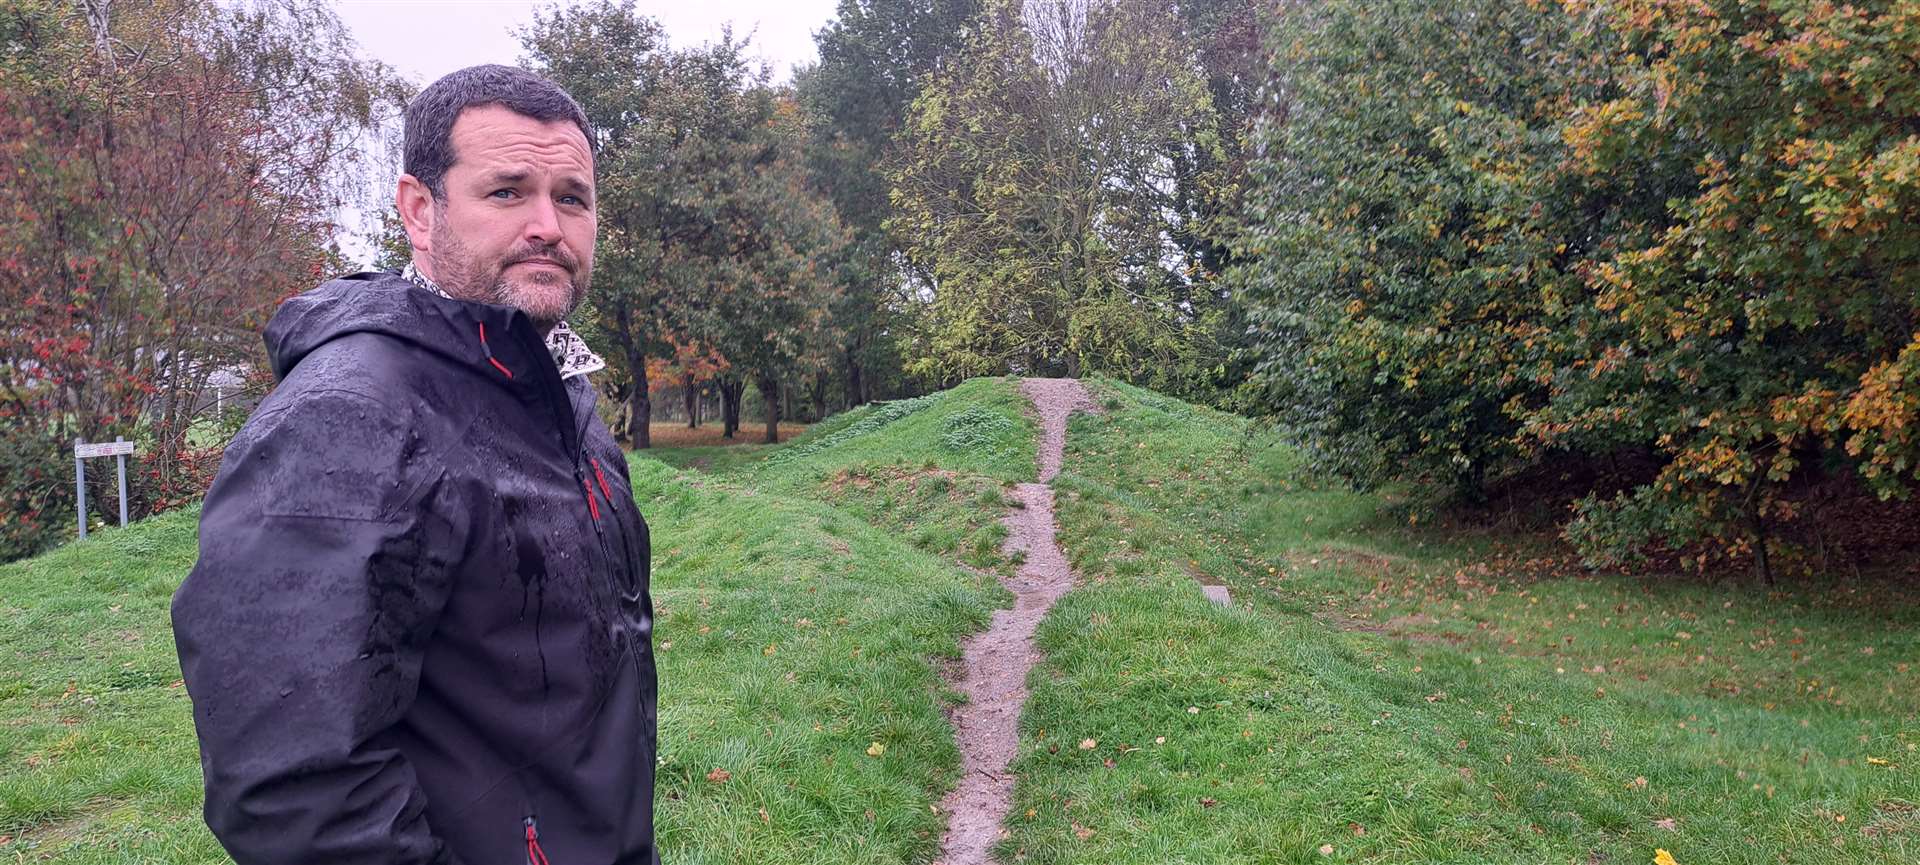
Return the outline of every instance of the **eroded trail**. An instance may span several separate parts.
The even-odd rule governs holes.
[[[1026,379],[1020,388],[1033,404],[1041,421],[1039,483],[1020,484],[1014,491],[1020,505],[1002,520],[1009,530],[1006,551],[1024,553],[1024,561],[1014,577],[1002,583],[1017,596],[1013,608],[996,612],[989,628],[963,643],[964,677],[958,688],[969,700],[955,712],[954,723],[964,771],[955,789],[941,803],[950,821],[938,862],[944,865],[984,865],[993,861],[988,852],[1001,835],[1003,820],[1009,809],[1015,780],[1007,769],[1017,750],[1019,717],[1028,693],[1024,682],[1039,657],[1033,638],[1037,626],[1058,599],[1073,587],[1073,575],[1056,540],[1051,482],[1062,465],[1067,419],[1073,411],[1096,409],[1079,382],[1072,379]]]

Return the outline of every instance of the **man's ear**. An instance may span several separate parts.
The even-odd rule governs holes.
[[[398,181],[395,203],[409,237],[410,243],[417,254],[430,252],[430,241],[437,212],[432,194],[426,185],[413,175],[404,173]]]

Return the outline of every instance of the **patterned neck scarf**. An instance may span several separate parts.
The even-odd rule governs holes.
[[[561,379],[599,371],[606,367],[604,360],[592,351],[564,321],[556,324],[546,337],[545,343],[559,370]],[[449,299],[454,299],[410,262],[400,274],[416,287]]]

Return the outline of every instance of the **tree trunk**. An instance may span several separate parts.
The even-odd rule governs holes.
[[[1757,467],[1745,501],[1745,509],[1754,545],[1755,565],[1756,574],[1767,587],[1775,586],[1775,578],[1770,566],[1768,551],[1768,534],[1766,522],[1762,511],[1763,499],[1761,492],[1765,483],[1769,461],[1761,461]]]
[[[846,357],[846,396],[847,408],[851,409],[866,404],[864,389],[863,371],[859,363],[849,351]]]
[[[781,385],[777,382],[769,380],[763,377],[759,383],[764,400],[766,419],[765,444],[778,444],[778,425],[780,417],[781,399]]]
[[[617,442],[623,445],[631,446],[631,423],[630,386],[615,386],[603,383],[601,393],[611,404],[620,406],[609,430]]]
[[[690,373],[686,376],[684,402],[688,418],[688,427],[693,430],[698,428],[698,391],[693,377]]]
[[[630,437],[636,449],[650,449],[650,391],[645,364],[646,358],[643,352],[629,352],[629,365],[633,379],[630,401]]]
[[[812,422],[817,423],[825,417],[826,413],[827,382],[824,374],[820,374],[815,380],[811,387],[812,409]]]
[[[735,378],[722,379],[719,386],[723,419],[723,437],[731,439],[740,426],[740,404],[744,394],[745,381]]]

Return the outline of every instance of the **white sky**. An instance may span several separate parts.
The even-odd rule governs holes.
[[[522,52],[514,31],[531,23],[534,10],[572,2],[509,0],[334,0],[335,9],[358,43],[361,55],[381,60],[421,86],[455,70],[482,63],[517,64]],[[812,34],[833,19],[837,0],[637,0],[636,11],[661,23],[674,47],[717,41],[724,25],[732,24],[736,38],[752,33],[748,53],[767,62],[777,83],[790,80],[793,67],[817,59]],[[365,262],[369,246],[358,237],[342,237],[344,252]],[[338,217],[348,231],[358,230],[364,217],[355,208]],[[391,184],[394,178],[375,178],[374,185]]]

